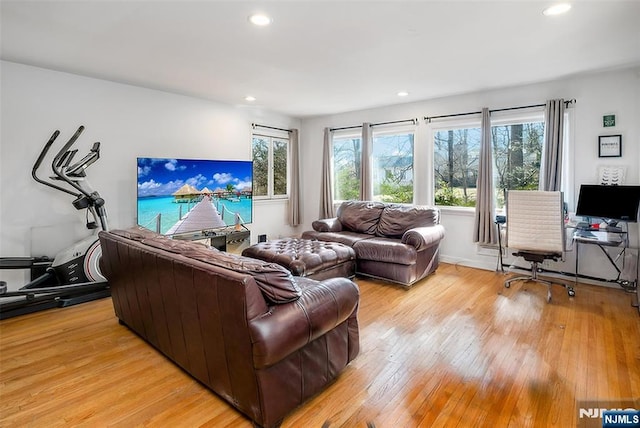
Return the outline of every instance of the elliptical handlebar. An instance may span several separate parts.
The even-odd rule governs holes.
[[[85,177],[85,170],[92,164],[99,159],[100,155],[100,143],[96,142],[92,147],[87,155],[84,156],[81,160],[70,166],[65,165],[64,172],[67,176],[81,177]],[[70,163],[70,159],[68,163],[66,164]]]
[[[51,165],[52,170],[55,175],[50,179],[58,179],[75,189],[77,193],[71,190],[41,179],[37,175],[37,171],[54,142],[61,132],[56,130],[45,145],[35,163],[32,170],[32,176],[36,182],[77,197],[72,203],[76,209],[86,208],[90,211],[95,219],[99,218],[102,230],[108,230],[104,201],[97,192],[86,188],[85,170],[99,158],[100,142],[94,143],[88,154],[79,161],[70,166],[73,158],[78,150],[71,148],[84,130],[84,126],[80,126],[74,134],[53,158]],[[95,222],[91,223],[87,222],[87,228],[95,228]],[[85,184],[84,188],[79,184],[82,180]]]
[[[65,163],[65,159],[71,155],[71,151],[69,150],[76,141],[85,128],[81,125],[78,129],[65,145],[60,149],[52,161],[51,167],[56,176],[80,192],[80,193],[88,198],[92,198],[91,193],[88,192],[76,183],[71,180],[64,172]]]
[[[60,150],[54,158],[52,162],[52,169],[56,172],[56,165],[60,159],[69,149],[76,141],[84,129],[84,126],[80,126],[78,129],[65,145]]]
[[[44,159],[48,151],[57,137],[59,136],[60,132],[59,130],[56,130],[45,145],[35,163],[32,170],[32,173],[35,174],[35,172],[39,167]]]
[[[80,194],[70,191],[70,190],[46,181],[40,179],[37,175],[37,171],[49,150],[61,132],[57,129],[52,135],[48,141],[43,148],[32,169],[32,176],[35,181],[46,186],[50,187],[63,192],[67,193],[76,197],[80,197]]]

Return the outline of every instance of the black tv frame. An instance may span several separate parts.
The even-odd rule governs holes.
[[[136,218],[138,225],[154,230],[147,219],[141,220],[141,201],[174,197],[177,207],[184,205],[181,217],[201,199],[205,197],[205,193],[201,193],[206,188],[206,197],[213,201],[215,205],[227,205],[227,213],[234,213],[233,200],[249,199],[249,211],[248,216],[240,218],[222,218],[225,224],[216,229],[224,229],[238,226],[237,221],[240,220],[241,229],[247,229],[243,225],[252,223],[254,211],[252,190],[253,172],[253,160],[231,160],[200,158],[174,158],[137,156],[137,169]],[[184,229],[179,231],[169,232],[170,228],[159,232],[163,234],[176,237],[183,236],[194,236],[198,234],[204,237],[208,237],[207,232],[214,229],[209,228],[203,229],[196,223],[196,227]],[[193,194],[188,193],[183,197],[177,194],[183,186],[187,186],[193,190]],[[150,182],[154,184],[148,189],[144,186]],[[177,223],[178,218],[174,218],[170,223]]]

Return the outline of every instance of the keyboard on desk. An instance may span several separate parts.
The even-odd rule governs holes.
[[[597,239],[596,235],[590,231],[586,230],[578,230],[577,232],[576,230],[575,236],[582,238],[591,239]]]
[[[621,244],[624,240],[619,233],[611,233],[604,231],[599,231],[577,230],[574,235],[574,238],[587,241],[593,241],[604,245],[617,246]]]

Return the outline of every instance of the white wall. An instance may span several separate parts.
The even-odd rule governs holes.
[[[431,153],[430,130],[422,117],[476,111],[484,107],[495,109],[543,103],[552,98],[576,99],[576,103],[571,108],[573,134],[570,143],[573,149],[572,180],[574,195],[566,195],[567,202],[574,208],[580,183],[595,183],[597,166],[627,164],[627,184],[639,184],[638,167],[640,163],[640,67],[628,69],[574,77],[543,83],[450,97],[308,119],[303,120],[301,136],[302,169],[305,173],[304,192],[304,227],[308,229],[319,212],[320,184],[317,178],[321,176],[323,128],[358,125],[364,122],[381,122],[414,118],[420,118],[415,144],[416,203],[431,204],[431,176],[427,160]],[[442,260],[495,270],[496,260],[494,253],[487,255],[477,250],[471,239],[473,228],[473,210],[443,208],[442,222],[448,233],[442,245]],[[623,134],[623,158],[598,158],[598,135]],[[581,273],[593,275],[610,273],[607,261],[599,254],[590,254],[591,250],[595,252],[598,248],[584,248],[584,263],[581,257]],[[602,115],[616,113],[616,128],[602,128]],[[573,267],[573,254],[569,252],[563,270],[571,271]]]
[[[251,122],[285,128],[299,127],[299,120],[254,108],[226,105],[205,100],[2,61],[0,65],[1,88],[0,174],[0,256],[54,255],[58,251],[88,233],[84,226],[84,211],[76,211],[71,204],[72,197],[37,184],[31,178],[31,168],[44,144],[56,128],[62,132],[54,147],[60,148],[81,124],[86,127],[76,146],[83,155],[95,141],[101,141],[101,159],[88,169],[88,179],[105,200],[111,228],[129,227],[136,223],[136,156],[228,159],[251,160]],[[254,222],[251,226],[253,242],[262,232],[271,236],[288,235],[294,233],[286,223],[286,202],[255,202],[254,207]],[[0,276],[13,288],[23,282],[26,274],[22,271],[2,270]],[[41,169],[42,174],[49,174],[50,155]]]
[[[357,125],[365,121],[377,122],[472,111],[482,107],[497,108],[541,103],[550,98],[577,99],[573,108],[574,192],[581,183],[595,182],[597,165],[622,164],[629,166],[627,183],[639,183],[640,148],[640,68],[567,78],[551,82],[417,102],[356,112],[299,120],[255,108],[225,105],[210,101],[37,68],[3,61],[0,69],[0,256],[50,255],[86,234],[83,213],[72,208],[69,197],[37,184],[30,177],[31,167],[43,145],[55,129],[61,129],[60,141],[66,141],[81,124],[86,127],[77,147],[85,152],[95,140],[102,142],[101,159],[89,169],[90,181],[106,200],[112,228],[135,225],[136,156],[169,156],[228,159],[250,159],[250,123],[255,122],[283,128],[300,127],[303,226],[293,229],[286,224],[286,202],[255,202],[252,241],[260,234],[267,234],[269,238],[294,235],[311,227],[311,222],[318,218],[323,134],[323,128]],[[495,269],[495,256],[479,254],[471,241],[472,215],[471,211],[444,209],[442,221],[448,232],[442,247],[442,260],[490,269]],[[428,126],[421,120],[415,140],[417,203],[430,203],[430,172],[425,166],[431,150]],[[623,158],[597,158],[597,136],[613,133],[623,135]],[[598,253],[588,254],[582,266],[588,267],[583,274],[608,273],[606,263]],[[24,272],[3,270],[0,277],[11,285],[24,283]],[[602,115],[616,113],[616,128],[602,128]],[[572,269],[572,254],[568,254],[567,269]],[[575,204],[575,196],[568,201]]]

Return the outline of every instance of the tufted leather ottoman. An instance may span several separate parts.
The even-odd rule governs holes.
[[[241,255],[265,261],[276,263],[286,268],[295,276],[308,277],[317,280],[338,277],[351,278],[355,276],[355,251],[350,247],[339,243],[295,238],[285,238],[256,244],[244,250]]]

